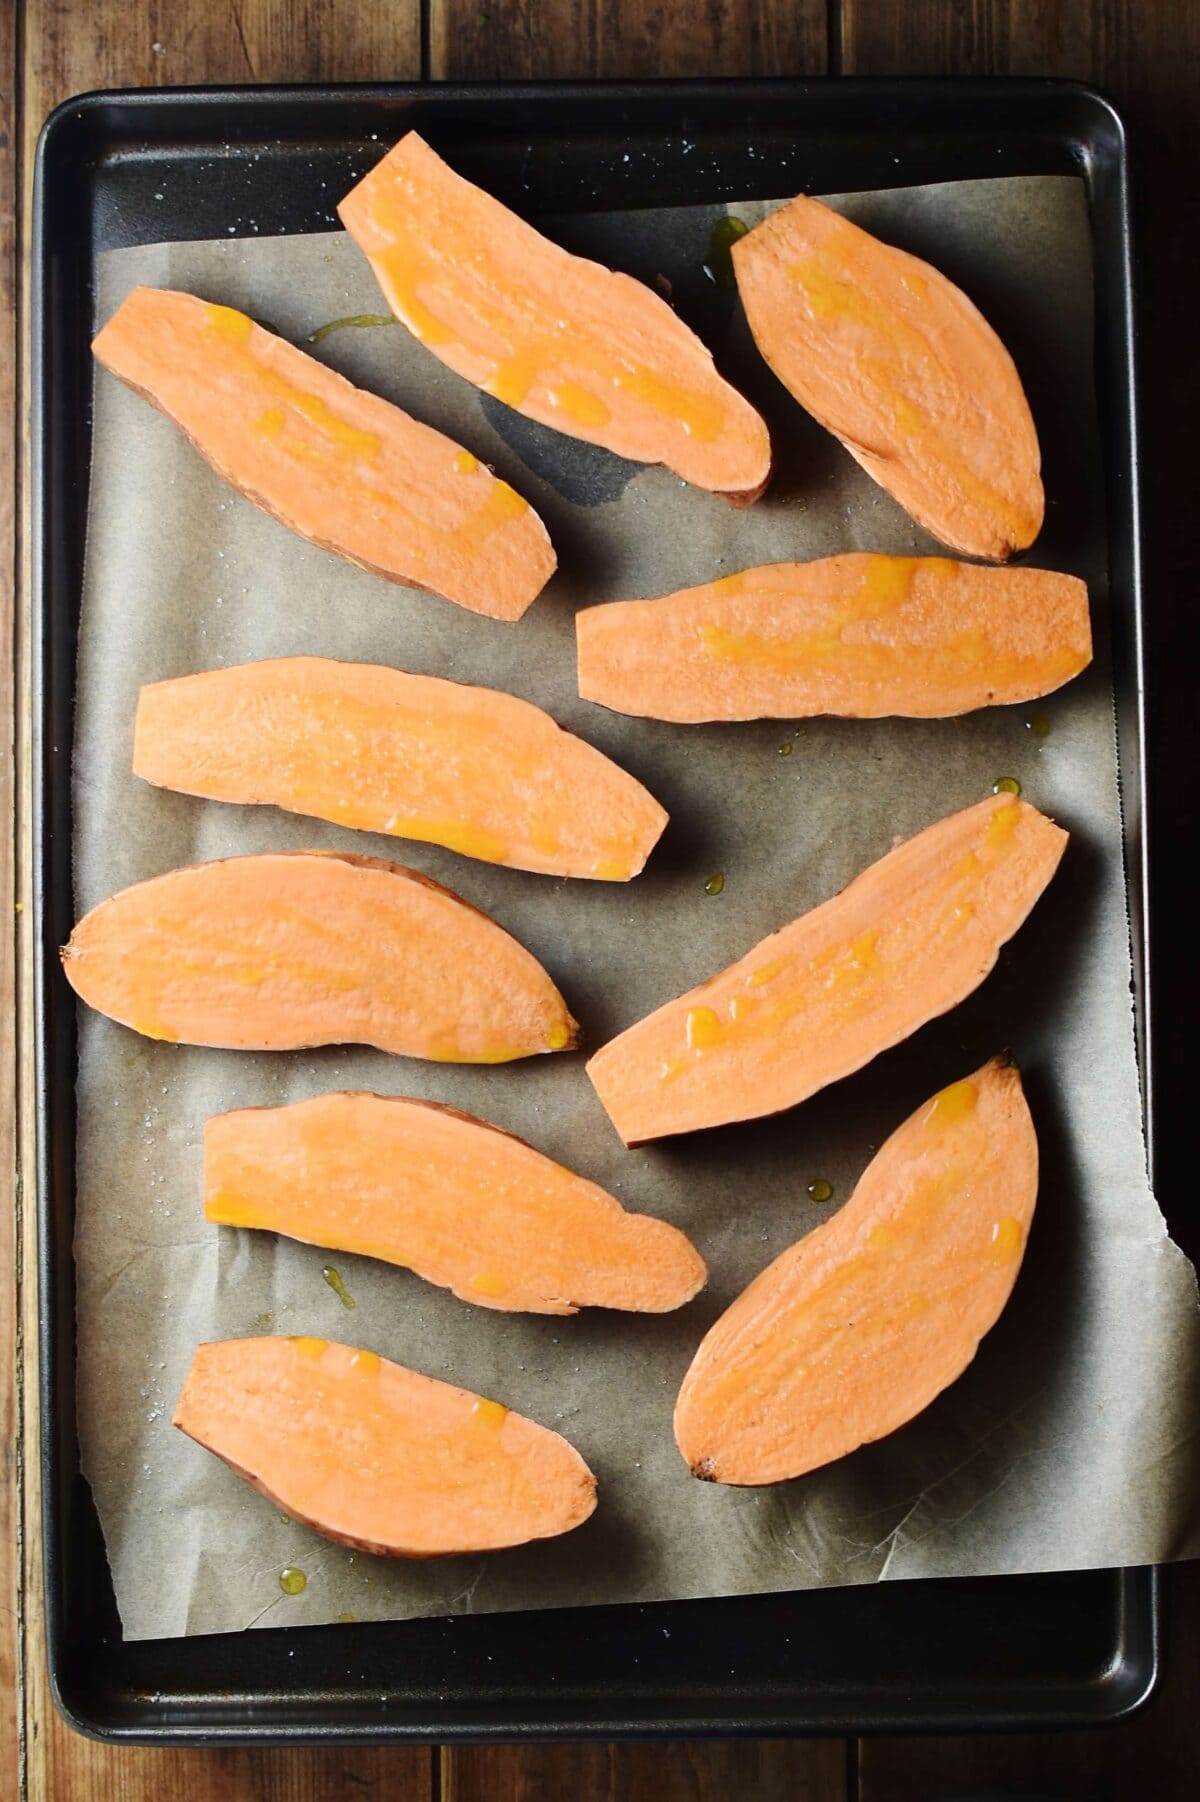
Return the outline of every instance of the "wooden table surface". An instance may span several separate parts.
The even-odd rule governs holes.
[[[1080,1802],[1171,1802],[1200,1792],[1200,1567],[1171,1572],[1167,1677],[1158,1697],[1133,1722],[1097,1733],[997,1738],[414,1750],[172,1751],[103,1748],[78,1739],[59,1722],[48,1696],[42,1639],[36,1448],[36,1289],[30,1156],[28,889],[27,534],[24,529],[29,203],[35,137],[47,112],[64,97],[92,88],[170,83],[697,75],[1046,74],[1090,80],[1119,100],[1131,125],[1140,177],[1138,276],[1144,334],[1145,514],[1151,631],[1153,827],[1162,866],[1174,845],[1194,846],[1200,715],[1193,696],[1200,643],[1193,430],[1198,410],[1195,285],[1200,74],[1200,4],[1192,0],[741,0],[311,0],[0,0],[0,418],[14,422],[0,437],[0,634],[16,651],[0,663],[0,710],[17,724],[0,739],[0,802],[19,826],[0,851],[0,906],[17,930],[0,936],[0,983],[14,1027],[0,1046],[0,1185],[12,1173],[14,1207],[0,1206],[0,1797],[56,1802],[330,1802],[350,1796],[400,1802],[670,1801],[727,1798],[798,1802],[896,1802],[1034,1791]],[[1198,986],[1190,893],[1159,875],[1155,937],[1160,984],[1156,1047],[1161,1074],[1158,1188],[1168,1215],[1194,1255],[1199,1235],[1187,1177],[1188,1057]]]

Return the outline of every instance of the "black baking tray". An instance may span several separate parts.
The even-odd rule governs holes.
[[[1088,187],[1096,250],[1096,363],[1105,458],[1127,868],[1144,1095],[1151,1097],[1143,768],[1144,729],[1127,153],[1121,120],[1103,97],[1077,85],[1047,81],[844,81],[195,89],[91,94],[64,104],[47,121],[37,151],[32,325],[36,975],[42,1458],[47,1629],[51,1682],[60,1709],[75,1728],[109,1740],[184,1744],[886,1732],[1078,1726],[1120,1719],[1151,1695],[1159,1670],[1159,1584],[1153,1569],[902,1583],[707,1601],[284,1630],[124,1644],[95,1509],[79,1470],[74,1375],[75,1010],[57,960],[72,925],[70,755],[90,447],[92,262],[99,249],[165,239],[330,229],[335,197],[406,128],[417,127],[505,201],[557,213],[889,186],[1000,174],[1081,174]]]

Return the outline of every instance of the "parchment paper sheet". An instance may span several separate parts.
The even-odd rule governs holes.
[[[623,719],[577,699],[572,614],[586,602],[665,591],[748,564],[858,548],[896,552],[935,548],[774,382],[749,343],[735,297],[703,276],[715,208],[555,221],[561,240],[650,279],[661,272],[730,375],[768,411],[781,467],[768,499],[747,512],[524,422],[447,372],[399,327],[333,333],[317,353],[492,461],[545,516],[562,571],[520,625],[496,624],[382,581],[305,544],[222,485],[165,421],[109,376],[98,374],[76,749],[76,904],[81,912],[120,887],[190,861],[271,848],[350,845],[413,863],[491,912],[546,962],[594,1046],[836,890],[894,842],[1017,775],[1027,797],[1071,828],[1062,872],[982,990],[944,1020],[782,1119],[624,1152],[575,1056],[478,1069],[425,1065],[353,1049],[257,1057],[152,1043],[83,1010],[79,1078],[79,1426],[128,1636],[138,1638],[272,1625],[761,1591],[942,1574],[1018,1572],[1166,1559],[1200,1551],[1195,1455],[1200,1351],[1193,1271],[1168,1239],[1145,1176],[1135,1064],[1106,624],[1105,560],[1090,363],[1090,246],[1083,190],[1075,180],[1014,178],[853,196],[837,203],[881,235],[928,256],[962,283],[1007,338],[1027,383],[1043,442],[1049,509],[1036,560],[1085,575],[1092,585],[1098,656],[1088,675],[1045,703],[946,721],[681,728]],[[1040,1133],[1044,1180],[1027,1260],[1012,1302],[966,1375],[906,1430],[806,1479],[760,1492],[695,1483],[671,1441],[672,1400],[701,1333],[763,1263],[830,1213],[805,1192],[821,1176],[844,1202],[872,1151],[920,1100],[1006,1046],[1020,1059]],[[152,790],[129,773],[135,697],[142,681],[289,652],[372,660],[492,684],[533,699],[637,773],[673,817],[646,873],[632,884],[564,883],[259,809],[227,807]],[[203,1223],[200,1137],[205,1116],[225,1108],[293,1100],[342,1086],[439,1098],[491,1119],[692,1234],[712,1266],[709,1289],[682,1313],[657,1319],[592,1312],[564,1320],[479,1312],[402,1271],[333,1255],[356,1309],[349,1313],[321,1276],[331,1253]],[[598,1474],[601,1501],[593,1521],[563,1540],[489,1557],[401,1564],[350,1553],[291,1523],[169,1424],[196,1343],[267,1330],[339,1337],[496,1397],[569,1435]],[[331,235],[162,245],[104,253],[97,276],[101,321],[137,281],[186,288],[268,320],[296,342],[328,319],[383,310],[368,267],[346,237]],[[302,1595],[283,1595],[277,1576],[290,1563],[308,1574]]]

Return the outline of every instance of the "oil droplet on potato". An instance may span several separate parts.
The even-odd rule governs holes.
[[[1020,1224],[1014,1217],[1006,1216],[995,1223],[992,1229],[990,1250],[994,1260],[1001,1263],[1009,1261],[1019,1252],[1022,1242],[1022,1229]]]

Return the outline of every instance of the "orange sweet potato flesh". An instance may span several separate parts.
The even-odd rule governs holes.
[[[287,1515],[340,1543],[387,1556],[418,1558],[492,1550],[558,1535],[580,1525],[595,1510],[595,1479],[579,1454],[562,1437],[491,1400],[423,1375],[366,1351],[315,1338],[273,1336],[215,1342],[199,1346],[173,1416],[175,1426],[214,1453]]]
[[[303,537],[391,581],[431,590],[474,612],[505,620],[518,620],[552,575],[556,561],[545,527],[524,499],[452,440],[350,382],[238,311],[180,292],[138,287],[126,299],[92,343],[98,361],[171,419],[213,467],[239,491]]]
[[[999,794],[942,819],[871,865],[838,895],[787,925],[703,985],[660,1008],[608,1043],[589,1061],[587,1072],[616,1129],[627,1144],[782,1111],[856,1070],[971,994],[993,968],[1001,947],[1017,930],[1056,871],[1068,834],[1033,807],[1009,794]]]
[[[323,851],[246,856],[189,866],[125,889],[93,909],[77,924],[62,954],[66,975],[82,1001],[150,1038],[235,1049],[279,1050],[361,1042],[390,1053],[449,1062],[492,1063],[571,1047],[578,1030],[551,979],[528,951],[483,912],[418,873],[378,859]]]
[[[928,1101],[891,1135],[867,1168],[850,1200],[836,1215],[780,1255],[749,1286],[705,1336],[683,1383],[675,1413],[675,1440],[696,1477],[737,1485],[767,1484],[804,1474],[887,1435],[915,1417],[964,1370],[1006,1304],[1020,1267],[1037,1197],[1038,1145],[1016,1068],[999,1058]]]
[[[1027,701],[1063,685],[1091,662],[1092,648],[1086,585],[1076,577],[1030,568],[993,568],[948,560],[849,553],[810,562],[753,568],[657,599],[620,601],[582,610],[577,616],[579,693],[615,711],[682,723],[828,714],[859,718],[952,716],[992,704]]]
[[[640,462],[664,464],[686,481],[746,505],[758,497],[770,476],[771,453],[766,425],[754,409],[717,374],[707,349],[661,298],[635,279],[564,251],[471,182],[457,175],[415,132],[409,132],[339,204],[341,221],[369,259],[392,312],[445,364],[490,394],[542,423]]]
[[[205,1129],[204,1177],[206,1218],[219,1224],[271,1230],[319,1246],[369,1256],[402,1266],[484,1308],[563,1315],[586,1305],[645,1312],[669,1312],[691,1299],[705,1282],[705,1263],[685,1235],[664,1220],[627,1212],[610,1194],[502,1130],[446,1106],[412,1099],[346,1091],[282,1107],[245,1109],[210,1118]]]
[[[147,685],[140,691],[135,730],[133,771],[156,785],[227,802],[270,803],[347,826],[440,844],[477,859],[555,875],[626,880],[640,872],[668,817],[642,785],[586,742],[563,730],[541,708],[499,691],[372,665],[301,656],[263,661]]]
[[[1038,441],[1028,404],[1010,354],[970,300],[934,267],[879,240],[814,199],[801,196],[781,208],[732,246],[737,283],[750,327],[765,360],[798,401],[838,438],[868,473],[941,542],[965,553],[1001,561],[1034,542],[1045,512]]]

